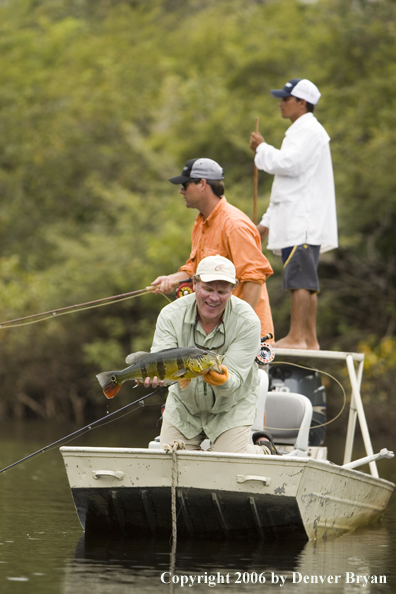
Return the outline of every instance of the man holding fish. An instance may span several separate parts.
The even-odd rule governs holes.
[[[203,258],[218,254],[229,259],[235,266],[239,284],[234,289],[233,294],[250,304],[257,314],[261,322],[261,336],[274,335],[272,316],[265,281],[273,272],[268,260],[262,253],[260,236],[255,225],[242,211],[228,203],[224,195],[223,168],[216,162],[207,158],[200,158],[187,161],[181,175],[168,179],[172,184],[181,185],[179,192],[183,197],[187,207],[199,210],[192,232],[192,245],[190,257],[178,272],[165,276],[160,276],[151,283],[155,288],[154,293],[159,292],[167,294],[173,292],[175,282],[190,279],[196,274],[198,264]]]
[[[211,439],[211,451],[216,451],[265,455],[271,452],[266,446],[249,444],[250,428],[255,418],[259,386],[258,379],[258,368],[255,358],[260,349],[260,320],[249,304],[231,294],[237,283],[235,267],[231,261],[220,255],[205,257],[198,265],[193,281],[194,292],[164,307],[157,320],[151,353],[162,353],[164,349],[194,346],[216,354],[219,358],[209,370],[191,380],[187,386],[177,382],[170,386],[165,408],[160,438],[162,446],[178,440],[184,441],[187,449],[198,449],[205,438]],[[144,379],[144,386],[157,386],[160,382],[157,377]]]
[[[200,444],[208,437],[211,442],[211,450],[216,451],[265,455],[271,454],[268,441],[261,435],[255,445],[249,443],[250,430],[256,415],[256,405],[259,391],[258,366],[255,359],[260,350],[260,320],[249,304],[231,294],[238,283],[235,267],[231,261],[218,255],[204,258],[199,264],[193,281],[194,292],[165,306],[158,317],[150,353],[133,353],[126,358],[130,366],[124,370],[100,373],[97,377],[107,397],[112,398],[117,394],[123,382],[133,379],[144,383],[145,387],[162,385],[171,383],[166,403],[160,437],[161,445],[171,444],[175,441],[183,441],[187,449],[200,449]]]

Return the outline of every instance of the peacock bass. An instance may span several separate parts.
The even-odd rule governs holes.
[[[113,398],[118,392],[125,381],[132,380],[144,381],[146,377],[157,377],[166,383],[178,381],[182,390],[187,388],[192,379],[204,374],[210,370],[222,373],[221,363],[224,357],[212,351],[194,347],[173,348],[151,353],[141,352],[132,353],[125,359],[130,366],[120,371],[101,372],[96,376],[107,398]]]

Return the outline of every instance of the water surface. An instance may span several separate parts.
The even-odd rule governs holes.
[[[372,528],[362,530],[328,541],[301,543],[264,543],[257,540],[228,542],[187,541],[177,543],[176,558],[171,557],[171,540],[160,541],[150,538],[133,542],[120,539],[85,540],[76,514],[61,455],[57,447],[0,475],[1,492],[0,515],[0,594],[108,594],[180,592],[247,592],[280,591],[287,594],[310,592],[323,594],[354,593],[396,594],[396,502],[393,494],[383,521]],[[125,418],[77,438],[70,445],[137,447],[145,446],[156,433],[155,424],[158,417],[158,407],[146,407]],[[73,426],[23,422],[0,425],[0,467],[4,467],[76,430]],[[395,461],[379,462],[380,474],[396,483]],[[378,583],[357,583],[357,575],[374,576]],[[174,568],[175,583],[169,583],[171,563]],[[393,449],[388,441],[374,448],[386,447]]]

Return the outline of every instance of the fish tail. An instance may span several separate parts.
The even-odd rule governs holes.
[[[117,377],[114,372],[103,372],[96,375],[97,378],[102,388],[105,395],[108,399],[112,398],[117,395],[121,387],[122,383],[118,383]]]

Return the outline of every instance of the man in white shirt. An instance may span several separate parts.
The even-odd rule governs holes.
[[[255,153],[255,165],[259,169],[275,175],[271,193],[270,204],[258,227],[262,239],[268,236],[268,248],[282,256],[284,267],[283,288],[291,291],[291,321],[288,335],[276,342],[275,346],[284,348],[319,349],[316,331],[317,294],[319,290],[319,282],[317,272],[319,253],[336,248],[338,244],[334,181],[328,134],[313,114],[314,107],[318,102],[321,94],[313,83],[305,79],[291,79],[282,90],[271,90],[272,95],[281,99],[279,104],[282,118],[291,120],[292,124],[287,130],[280,150],[266,143],[262,135],[255,132],[251,134],[250,147]]]

